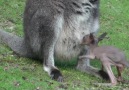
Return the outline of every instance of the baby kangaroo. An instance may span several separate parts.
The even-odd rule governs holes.
[[[84,58],[95,59],[99,59],[101,61],[102,65],[102,69],[103,71],[104,67],[107,72],[109,76],[111,83],[102,84],[105,85],[116,85],[117,83],[117,79],[119,81],[123,81],[121,74],[121,73],[124,68],[125,67],[129,67],[129,62],[126,61],[126,58],[123,52],[116,48],[111,46],[98,46],[98,38],[97,38],[92,34],[84,36],[82,43],[83,44],[89,46],[89,54],[87,55],[81,56],[79,57],[80,59]],[[118,77],[116,80],[116,78],[113,73],[111,68],[111,64],[112,65],[116,66],[118,73]]]

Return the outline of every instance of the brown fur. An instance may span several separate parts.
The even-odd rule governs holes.
[[[102,71],[104,66],[105,70],[106,69],[109,76],[110,77],[111,85],[116,85],[117,83],[117,81],[111,69],[111,65],[113,65],[117,67],[118,73],[118,80],[121,81],[122,81],[121,73],[124,68],[125,67],[129,67],[129,62],[127,61],[125,56],[123,52],[116,48],[112,46],[98,46],[98,40],[97,38],[92,35],[94,34],[89,34],[91,35],[86,35],[83,39],[82,44],[84,44],[88,45],[90,50],[88,55],[81,56],[79,57],[80,59],[83,58],[95,59],[95,58],[100,60],[102,63]]]

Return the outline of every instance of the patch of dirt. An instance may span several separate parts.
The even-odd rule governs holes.
[[[15,26],[16,25],[12,22],[14,21],[8,20],[7,20],[5,21],[0,23],[0,28],[5,28],[10,30],[14,30]]]

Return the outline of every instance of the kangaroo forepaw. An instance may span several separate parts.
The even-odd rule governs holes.
[[[54,69],[52,70],[50,75],[52,79],[58,81],[59,82],[63,82],[63,77],[60,71],[56,69]]]

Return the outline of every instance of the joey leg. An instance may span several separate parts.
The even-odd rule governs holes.
[[[84,56],[79,56],[79,59],[82,59],[86,58],[91,59],[95,59],[95,56],[93,55],[82,55]]]
[[[100,71],[99,69],[99,73],[103,79],[108,80],[109,80],[109,76],[104,70],[104,68],[103,63]]]
[[[80,59],[79,58],[78,63],[76,67],[76,69],[78,69],[80,71],[85,72],[99,78],[102,78],[106,80],[109,80],[109,77],[107,73],[103,70],[99,70],[99,69],[94,67],[90,65],[90,60],[88,59]]]
[[[121,82],[123,81],[122,74],[122,70],[123,72],[124,67],[115,67],[117,68],[118,76],[117,80]]]
[[[117,81],[112,71],[110,64],[106,62],[103,62],[103,66],[104,66],[110,78],[111,83],[112,85],[116,85],[117,83]]]
[[[79,71],[85,72],[89,74],[93,75],[100,78],[100,75],[98,73],[99,70],[98,69],[91,66],[90,65],[89,61],[90,63],[89,59],[80,59],[79,58],[78,63],[76,67]]]
[[[78,62],[76,68],[77,69],[80,71],[85,72],[94,76],[101,78],[103,78],[101,72],[100,74],[99,69],[96,68],[91,66],[90,64],[90,60],[86,58],[81,58],[83,59],[78,59]],[[80,56],[86,55],[87,53],[87,49],[83,50],[80,54]],[[102,72],[104,72],[103,70]]]
[[[80,71],[85,72],[88,74],[92,75],[96,77],[106,79],[103,77],[103,73],[107,76],[108,76],[107,73],[94,67],[90,65],[90,60],[86,58],[84,59],[78,59],[78,63],[77,64],[76,69]]]
[[[90,66],[90,60],[87,58],[83,58],[79,59],[78,57],[78,62],[76,68],[77,69],[80,71],[85,72],[92,75],[99,77],[100,77],[97,72],[98,72],[98,69],[94,68],[95,67]],[[83,56],[88,55],[88,49],[86,47],[81,51],[79,56]]]

